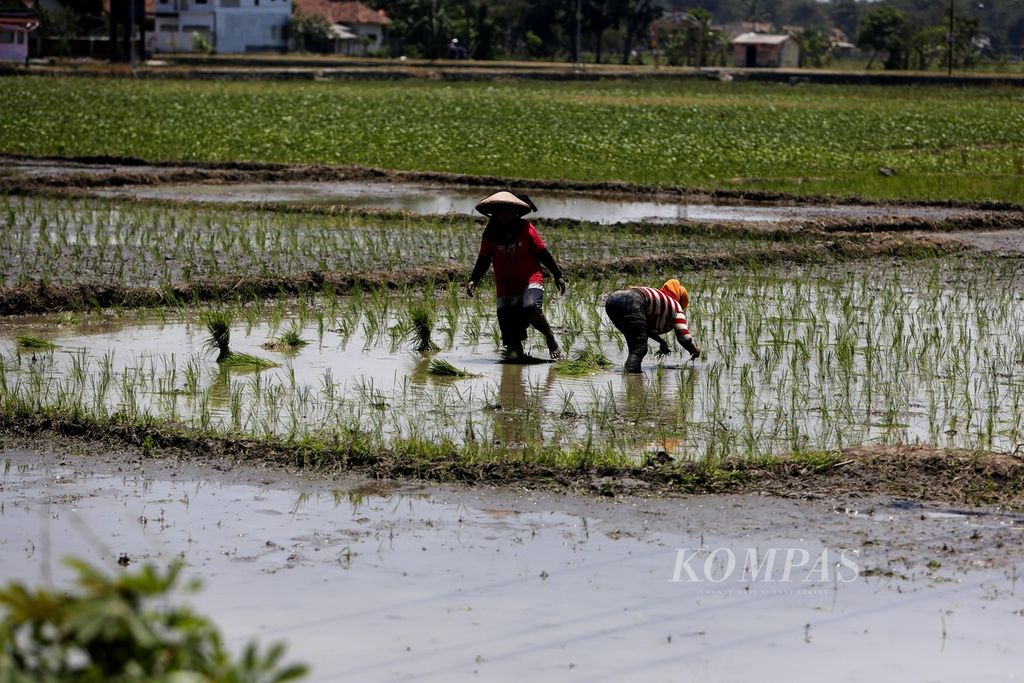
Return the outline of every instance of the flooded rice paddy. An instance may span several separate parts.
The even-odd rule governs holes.
[[[312,206],[332,205],[407,212],[423,215],[474,215],[476,202],[487,193],[479,187],[398,180],[233,181],[197,182],[176,182],[167,180],[176,173],[199,167],[153,166],[95,162],[81,162],[21,159],[4,159],[2,175],[29,180],[89,177],[101,185],[104,177],[150,177],[149,182],[136,182],[128,185],[93,188],[92,195],[123,200],[152,199],[207,203],[266,202]],[[838,204],[727,202],[696,201],[667,195],[649,199],[598,192],[555,190],[529,191],[540,210],[534,215],[538,221],[568,219],[609,225],[632,222],[661,223],[686,222],[749,222],[779,224],[796,221],[912,219],[941,221],[974,212],[963,209],[929,206]]]
[[[568,356],[588,348],[604,353],[615,365],[576,377],[561,364],[501,364],[492,290],[470,300],[455,286],[435,292],[377,290],[355,297],[327,297],[232,306],[231,349],[273,359],[280,367],[258,372],[221,368],[206,346],[208,335],[197,314],[173,310],[118,318],[88,314],[10,321],[0,331],[2,392],[25,405],[161,420],[251,434],[359,438],[384,446],[399,440],[466,447],[482,452],[610,455],[636,461],[661,450],[676,458],[777,454],[873,443],[905,443],[1011,451],[1024,440],[1024,299],[1016,263],[978,265],[953,258],[902,266],[881,279],[876,270],[854,265],[750,272],[706,272],[684,280],[692,293],[691,328],[706,355],[694,362],[672,341],[673,355],[663,361],[648,353],[641,376],[623,376],[624,341],[603,313],[603,297],[633,279],[617,278],[577,283],[567,296],[549,295],[548,315]],[[414,304],[430,309],[436,354],[415,353],[411,311]],[[294,325],[308,345],[289,353],[260,348]],[[460,379],[429,374],[430,361],[441,358],[472,376]],[[55,351],[18,348],[16,336],[28,332],[57,344]],[[533,354],[546,358],[541,338],[531,337]]]
[[[413,183],[346,181],[329,182],[294,182],[211,184],[191,183],[153,185],[99,190],[96,195],[117,198],[131,197],[199,202],[264,202],[306,204],[334,204],[356,208],[395,210],[427,215],[446,214],[473,215],[475,206],[485,193],[478,188],[452,188]],[[750,205],[698,203],[669,199],[650,200],[579,193],[535,191],[529,194],[539,208],[535,220],[569,219],[605,224],[633,222],[726,221],[775,223],[821,219],[877,220],[883,218],[909,218],[943,220],[965,213],[961,210],[937,207],[917,207],[845,205]]]
[[[184,561],[207,585],[193,603],[216,620],[237,650],[250,638],[288,641],[291,657],[312,664],[314,681],[357,680],[782,680],[1004,680],[1019,675],[1021,516],[1001,509],[958,509],[843,492],[843,500],[787,501],[751,496],[588,499],[537,493],[512,480],[504,491],[429,487],[412,481],[313,480],[227,462],[160,461],[144,442],[140,453],[106,453],[96,444],[0,446],[0,561],[6,579],[65,584],[59,557],[72,554],[100,564]],[[567,297],[548,292],[547,312],[567,356],[586,350],[606,355],[613,364],[578,376],[566,364],[501,364],[492,287],[468,300],[456,284],[367,288],[251,301],[227,293],[210,306],[230,318],[231,349],[273,360],[278,366],[256,372],[217,364],[199,306],[65,312],[44,317],[10,316],[0,321],[0,406],[14,412],[180,425],[245,437],[278,436],[430,456],[450,446],[467,461],[586,465],[803,453],[864,444],[908,444],[1013,452],[1024,442],[1024,279],[1017,259],[973,253],[958,257],[776,267],[740,262],[730,270],[610,275],[573,280]],[[147,185],[105,190],[116,198],[0,198],[0,282],[5,288],[100,282],[163,288],[208,278],[408,270],[441,264],[468,271],[478,247],[480,223],[466,219],[480,191],[399,184],[278,182],[273,184]],[[782,222],[820,219],[951,218],[956,211],[926,207],[718,206],[538,192],[542,230],[563,265],[636,256],[738,254],[772,245],[766,240],[695,234],[680,221]],[[692,362],[679,347],[664,361],[649,353],[641,376],[623,376],[624,341],[603,314],[603,297],[625,284],[656,285],[677,275],[691,291],[690,325],[706,355]],[[240,201],[402,209],[401,217],[217,206]],[[62,169],[27,161],[5,175],[121,174],[116,164]],[[1020,231],[962,234],[983,250],[1020,251]],[[762,560],[774,554],[776,572],[758,579],[730,570],[730,558]],[[414,307],[429,312],[434,353],[415,352]],[[543,221],[565,217],[607,224],[643,220],[644,227],[544,227]],[[430,363],[439,358],[468,373],[464,379],[430,374]],[[309,343],[296,349],[264,348],[288,330]],[[174,207],[134,201],[146,197],[188,200]],[[531,352],[546,357],[540,338],[531,337]]]
[[[236,276],[284,276],[312,271],[345,273],[393,272],[399,280],[415,268],[438,266],[462,267],[469,271],[479,251],[482,224],[467,219],[452,223],[340,215],[336,216],[238,210],[221,207],[169,207],[104,200],[52,200],[0,197],[0,282],[8,285],[94,283],[130,286],[168,286],[186,281]],[[683,251],[692,255],[750,250],[767,246],[768,240],[686,235],[672,230],[614,231],[581,227],[544,226],[543,236],[563,264]]]
[[[0,452],[0,558],[5,578],[65,586],[71,577],[58,560],[72,554],[112,570],[122,554],[133,566],[184,560],[187,576],[202,576],[204,591],[180,598],[215,620],[235,650],[251,639],[288,642],[288,658],[312,665],[311,681],[461,680],[746,680],[833,681],[897,680],[1009,680],[1019,673],[1021,518],[996,510],[943,509],[899,501],[795,502],[752,496],[697,496],[672,500],[590,500],[521,491],[503,493],[352,480],[312,481],[267,471],[215,469],[122,454],[75,455],[7,450]],[[744,574],[745,557],[767,558],[773,550],[778,558]]]

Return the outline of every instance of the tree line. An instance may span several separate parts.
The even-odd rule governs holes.
[[[981,62],[1024,58],[1024,0],[953,0],[952,41],[949,30],[950,0],[830,0],[822,3],[817,0],[364,0],[371,8],[384,10],[392,20],[387,32],[388,42],[381,55],[433,59],[461,56],[475,60],[518,59],[610,63],[650,62],[656,55],[663,64],[709,66],[729,64],[729,36],[723,28],[747,21],[793,34],[800,45],[802,66],[826,66],[836,52],[834,29],[839,29],[875,62],[891,69],[927,69],[951,63],[957,68],[971,68]],[[62,9],[47,11],[36,2],[46,35],[71,36],[104,29],[103,0],[66,0]],[[292,44],[297,50],[330,51],[330,27],[322,17],[296,15],[292,24]],[[23,7],[22,0],[0,0],[0,8]],[[458,51],[451,51],[452,39],[458,39]]]
[[[835,53],[836,28],[876,61],[891,69],[927,69],[951,61],[959,68],[970,68],[984,59],[1024,57],[1024,0],[953,0],[953,40],[949,40],[949,0],[887,0],[880,2],[849,0],[683,0],[384,0],[367,0],[372,7],[385,10],[393,22],[389,29],[389,54],[432,59],[452,56],[448,48],[453,37],[458,39],[465,56],[474,59],[532,59],[626,63],[652,56],[655,48],[666,63],[704,66],[728,62],[728,38],[720,27],[746,21],[793,33],[801,46],[804,66],[825,66]]]

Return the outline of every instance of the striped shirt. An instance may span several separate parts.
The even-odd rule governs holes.
[[[691,339],[684,310],[677,300],[669,296],[659,289],[647,287],[630,287],[642,293],[645,299],[648,330],[658,335],[674,330],[678,340],[682,343]]]

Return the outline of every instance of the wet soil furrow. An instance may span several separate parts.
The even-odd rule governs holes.
[[[991,505],[1019,508],[1024,504],[1024,459],[1009,454],[974,451],[937,449],[923,446],[866,446],[804,456],[754,459],[725,459],[713,463],[683,462],[648,463],[641,466],[561,466],[543,462],[468,459],[455,446],[426,455],[404,445],[382,449],[308,440],[299,444],[278,439],[258,439],[195,431],[178,426],[130,423],[8,410],[0,415],[0,433],[8,445],[17,439],[30,439],[35,448],[45,447],[48,440],[72,438],[90,446],[130,449],[230,467],[242,464],[277,467],[319,473],[353,472],[377,478],[399,478],[474,484],[523,486],[607,496],[647,494],[757,493],[794,498],[849,497],[883,495],[956,504]]]

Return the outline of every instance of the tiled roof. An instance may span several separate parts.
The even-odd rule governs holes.
[[[12,16],[0,11],[0,25],[5,26],[9,26],[19,28],[30,31],[38,27],[39,21],[35,18],[19,16]]]
[[[787,34],[770,34],[744,33],[732,39],[733,44],[745,44],[778,45],[792,38]]]
[[[144,0],[145,12],[148,15],[152,15],[156,13],[157,5],[157,0]],[[110,12],[111,0],[103,0],[102,4],[104,13],[109,14]]]
[[[392,23],[383,10],[373,10],[361,2],[341,2],[334,0],[293,0],[296,10],[308,14],[321,15],[331,23],[352,24],[373,24],[385,26]]]

